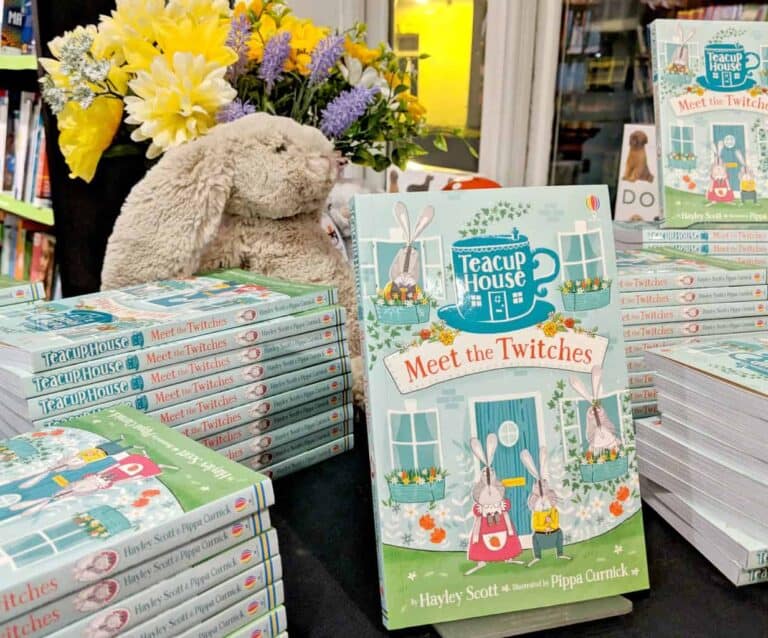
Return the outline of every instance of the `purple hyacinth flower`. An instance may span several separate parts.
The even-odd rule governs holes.
[[[321,114],[320,130],[327,136],[331,138],[338,138],[363,115],[368,107],[373,101],[376,94],[380,90],[376,87],[368,88],[361,86],[357,86],[340,94],[328,104]]]
[[[344,50],[344,38],[341,36],[328,36],[319,42],[313,50],[311,54],[311,58],[309,66],[310,70],[310,83],[315,84],[319,83],[326,79],[340,58]]]
[[[255,106],[248,102],[244,102],[237,98],[230,103],[219,110],[217,114],[217,122],[222,123],[231,122],[252,113],[256,112]]]
[[[258,76],[266,82],[267,91],[270,91],[274,85],[281,77],[285,63],[290,54],[290,46],[291,34],[287,32],[283,32],[275,35],[266,42],[264,48],[262,61],[259,68]]]
[[[234,50],[238,56],[238,60],[234,64],[229,67],[227,74],[228,79],[235,80],[243,74],[248,63],[248,43],[251,36],[252,26],[249,19],[244,15],[240,15],[233,18],[231,22],[229,34],[227,38],[226,45]]]

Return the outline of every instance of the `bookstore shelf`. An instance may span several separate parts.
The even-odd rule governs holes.
[[[11,213],[28,220],[49,226],[54,225],[54,219],[53,210],[49,208],[42,208],[29,203],[20,201],[6,194],[0,193],[0,210],[4,210]]]
[[[0,70],[37,70],[37,57],[34,55],[0,55]]]

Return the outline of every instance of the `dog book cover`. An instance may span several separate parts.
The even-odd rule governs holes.
[[[757,22],[657,20],[650,25],[654,86],[655,120],[660,151],[658,170],[663,180],[663,223],[666,228],[684,228],[700,223],[723,222],[755,223],[768,222],[768,192],[764,189],[768,174],[768,126],[764,117],[768,111],[768,76],[765,71],[768,64],[768,24]]]
[[[33,609],[80,589],[96,580],[154,558],[174,548],[270,506],[275,501],[270,479],[248,470],[142,414],[128,408],[111,408],[89,416],[68,421],[66,426],[44,429],[0,441],[0,607],[3,619],[22,616],[32,627],[46,620],[35,615]]]
[[[579,186],[357,196],[354,201],[355,265],[367,371],[368,429],[384,624],[391,629],[571,603],[649,587],[638,484],[633,424],[616,278],[617,273],[607,187]]]

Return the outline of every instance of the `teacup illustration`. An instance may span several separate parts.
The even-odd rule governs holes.
[[[725,92],[743,90],[752,87],[756,82],[751,78],[751,71],[760,68],[760,58],[757,53],[745,50],[743,45],[736,43],[712,43],[704,46],[704,75],[696,80],[706,88],[715,91]]]
[[[529,239],[515,228],[511,235],[492,235],[467,238],[454,242],[452,252],[456,305],[446,306],[439,309],[438,314],[447,324],[467,332],[482,333],[498,332],[524,328],[545,319],[554,307],[541,299],[548,294],[544,284],[553,281],[559,273],[560,263],[556,252],[546,248],[531,249]],[[540,266],[540,256],[545,256],[552,260],[552,268],[547,274],[536,276]]]

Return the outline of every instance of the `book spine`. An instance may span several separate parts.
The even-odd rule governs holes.
[[[187,401],[216,392],[228,390],[258,381],[280,376],[304,368],[307,374],[321,364],[330,363],[347,356],[346,347],[324,346],[256,364],[243,365],[243,357],[225,355],[192,362],[186,369],[192,368],[192,378],[181,382],[173,382],[174,375],[154,371],[85,386],[64,392],[38,396],[27,401],[28,416],[32,419],[40,419],[85,407],[123,398],[130,399],[130,404],[144,412]],[[220,370],[214,374],[203,374],[216,369]],[[338,372],[334,368],[329,374]]]
[[[712,242],[768,242],[768,229],[713,229],[709,230],[683,229],[655,229],[647,228],[642,230],[642,240],[644,245],[656,244],[666,246],[681,242],[707,243]]]
[[[36,282],[27,284],[26,283],[6,288],[0,288],[0,307],[10,305],[38,300],[44,298],[44,290],[40,282]]]
[[[647,372],[643,371],[644,372],[630,372],[629,377],[629,385],[630,389],[645,388],[654,385],[654,373],[651,371]]]
[[[255,592],[248,584],[258,575],[246,572],[164,613],[121,635],[127,638],[165,638],[173,636],[198,636],[209,638],[226,635],[257,618],[263,616],[284,602],[283,580],[278,580]]]
[[[54,602],[36,609],[25,616],[0,624],[0,636],[23,636],[27,638],[36,638],[48,635],[106,607],[130,598],[154,583],[172,578],[195,565],[199,565],[218,555],[223,555],[231,548],[249,541],[269,527],[268,512],[260,513],[266,523],[266,528],[261,519],[254,516],[243,519],[184,545],[157,559],[148,561],[99,581]],[[272,530],[267,534],[260,534],[264,541],[257,544],[260,554],[266,541],[276,541],[276,533]],[[253,563],[250,559],[246,565]]]
[[[350,434],[340,439],[336,440],[314,448],[291,458],[266,466],[259,471],[268,476],[273,480],[278,479],[305,468],[312,466],[346,451],[352,450],[354,446],[354,435]]]
[[[703,321],[657,324],[644,324],[624,327],[624,339],[630,341],[653,339],[660,339],[672,337],[703,336],[720,334],[748,332],[764,330],[766,326],[766,320],[760,317],[750,317],[734,319],[714,319]]]
[[[631,407],[632,411],[632,415],[634,419],[637,419],[655,416],[659,414],[659,408],[657,402],[652,401],[650,402],[633,403]]]
[[[331,385],[340,383],[341,377],[349,368],[348,360],[339,359],[335,362],[322,364],[294,373],[255,383],[242,386],[226,392],[220,392],[158,410],[150,409],[148,413],[165,425],[176,426],[224,410],[248,404],[258,399],[261,407],[258,409],[277,410],[272,404],[285,405],[284,400],[280,398],[291,392],[297,392],[300,397],[302,389],[329,387],[328,392],[342,388],[337,385],[331,388]]]
[[[650,242],[643,245],[648,248],[654,247],[669,248],[693,254],[709,256],[715,256],[719,258],[727,259],[733,256],[745,256],[749,255],[764,256],[768,256],[767,248],[765,242],[688,242],[672,243]]]
[[[250,623],[243,626],[239,629],[228,635],[227,638],[288,638],[288,633],[284,631],[286,627],[286,615],[284,607],[278,607],[267,615]],[[191,636],[185,636],[182,638],[198,638]]]
[[[169,578],[103,610],[70,624],[56,634],[56,638],[80,638],[92,635],[102,627],[109,627],[112,623],[124,621],[119,629],[124,632],[200,595],[209,592],[213,596],[219,586],[226,582],[232,583],[229,587],[222,590],[230,593],[233,584],[251,591],[260,591],[282,578],[282,563],[280,557],[272,554],[265,556],[258,541],[247,541],[173,577]]]
[[[13,215],[6,215],[4,222],[4,231],[2,255],[2,270],[0,273],[13,278],[15,263],[16,243],[18,227],[17,226],[18,218]]]
[[[146,347],[248,325],[254,324],[254,330],[258,330],[260,322],[333,304],[335,292],[330,289],[298,295],[294,297],[218,310],[207,310],[204,317],[167,321],[155,326],[136,331],[125,331],[111,336],[95,337],[78,344],[37,351],[33,353],[33,372],[52,369],[98,357],[132,351]],[[333,325],[331,315],[336,313],[329,308],[328,325]]]
[[[641,404],[653,402],[654,404],[657,400],[657,390],[653,387],[644,387],[642,388],[635,388],[630,391],[630,399],[633,404]]]
[[[46,147],[46,136],[44,126],[41,133],[40,153],[38,168],[35,180],[35,190],[33,202],[36,206],[43,207],[51,207],[51,196],[50,179],[48,159]]]
[[[351,395],[349,390],[343,390],[295,406],[282,411],[277,411],[269,416],[255,419],[250,413],[250,405],[222,412],[214,416],[193,421],[174,428],[189,438],[198,439],[205,437],[212,438],[222,432],[230,432],[236,429],[253,434],[278,429],[292,423],[343,405],[351,401]]]
[[[651,274],[643,276],[618,274],[618,287],[620,291],[661,290],[673,290],[695,288],[727,286],[745,286],[765,283],[765,269],[757,268],[751,269],[727,271],[719,270],[694,272],[666,273]]]
[[[286,423],[276,428],[270,427],[269,419],[264,419],[253,424],[234,428],[225,431],[199,440],[201,444],[212,449],[220,450],[220,453],[234,460],[241,460],[246,457],[246,451],[253,450],[248,456],[252,455],[259,451],[280,445],[285,442],[306,435],[323,428],[345,423],[352,420],[353,413],[351,403],[343,405],[297,421]],[[255,424],[266,423],[266,427],[259,429]],[[235,451],[239,448],[244,448],[243,454]]]
[[[649,45],[651,65],[651,78],[653,97],[654,122],[656,130],[656,157],[651,160],[656,162],[656,173],[659,184],[659,192],[661,200],[661,210],[664,211],[665,199],[663,153],[663,142],[664,138],[661,123],[661,100],[659,82],[660,71],[659,66],[660,59],[659,55],[656,30],[656,25],[651,24],[647,26],[647,31],[649,38]]]
[[[670,338],[649,339],[630,342],[626,343],[625,348],[625,355],[630,358],[635,357],[643,357],[646,351],[662,347],[672,347],[683,344],[696,343],[701,342],[701,338],[697,337],[672,337]]]
[[[248,361],[255,363],[320,345],[337,343],[345,338],[345,329],[337,323],[344,320],[344,309],[329,309],[329,311],[300,317],[285,317],[260,327],[245,327],[196,338],[177,343],[149,348],[132,353],[108,357],[51,371],[19,377],[25,396],[35,396],[136,373],[184,363],[194,367],[194,361],[206,355],[213,356],[236,349],[247,353]]]
[[[766,301],[751,302],[741,302],[679,306],[666,306],[650,308],[623,309],[621,315],[624,326],[658,323],[715,319],[721,319],[731,317],[739,318],[766,315]]]
[[[219,450],[221,454],[233,461],[242,462],[253,469],[260,468],[280,461],[320,445],[337,439],[351,433],[351,422],[343,422],[337,424],[302,430],[290,428],[286,428],[277,431],[275,435],[263,435],[255,439]]]
[[[27,230],[22,219],[18,219],[17,225],[16,238],[15,259],[12,267],[11,276],[18,280],[24,280],[24,271],[25,253]]]
[[[627,368],[629,373],[634,374],[644,372],[648,372],[649,370],[648,364],[645,361],[644,357],[642,356],[633,356],[627,357]]]
[[[48,569],[44,563],[37,565],[33,571],[25,568],[26,581],[17,585],[4,585],[0,580],[0,611],[16,616],[21,615],[81,588],[82,584],[75,575],[77,564],[84,564],[107,551],[112,552],[120,558],[117,562],[122,570],[130,568],[140,563],[154,558],[179,546],[191,537],[204,535],[246,516],[268,508],[274,503],[274,494],[271,482],[264,481],[214,501],[160,524],[133,534],[118,534],[115,538],[106,537],[99,549],[89,556],[74,555],[68,562]],[[17,567],[4,565],[5,570],[15,571]]]
[[[710,288],[703,288],[684,290],[664,290],[644,292],[620,293],[620,301],[622,309],[667,306],[684,306],[703,303],[712,304],[723,302],[740,302],[765,300],[768,296],[768,286],[762,285],[755,286],[725,286]]]

